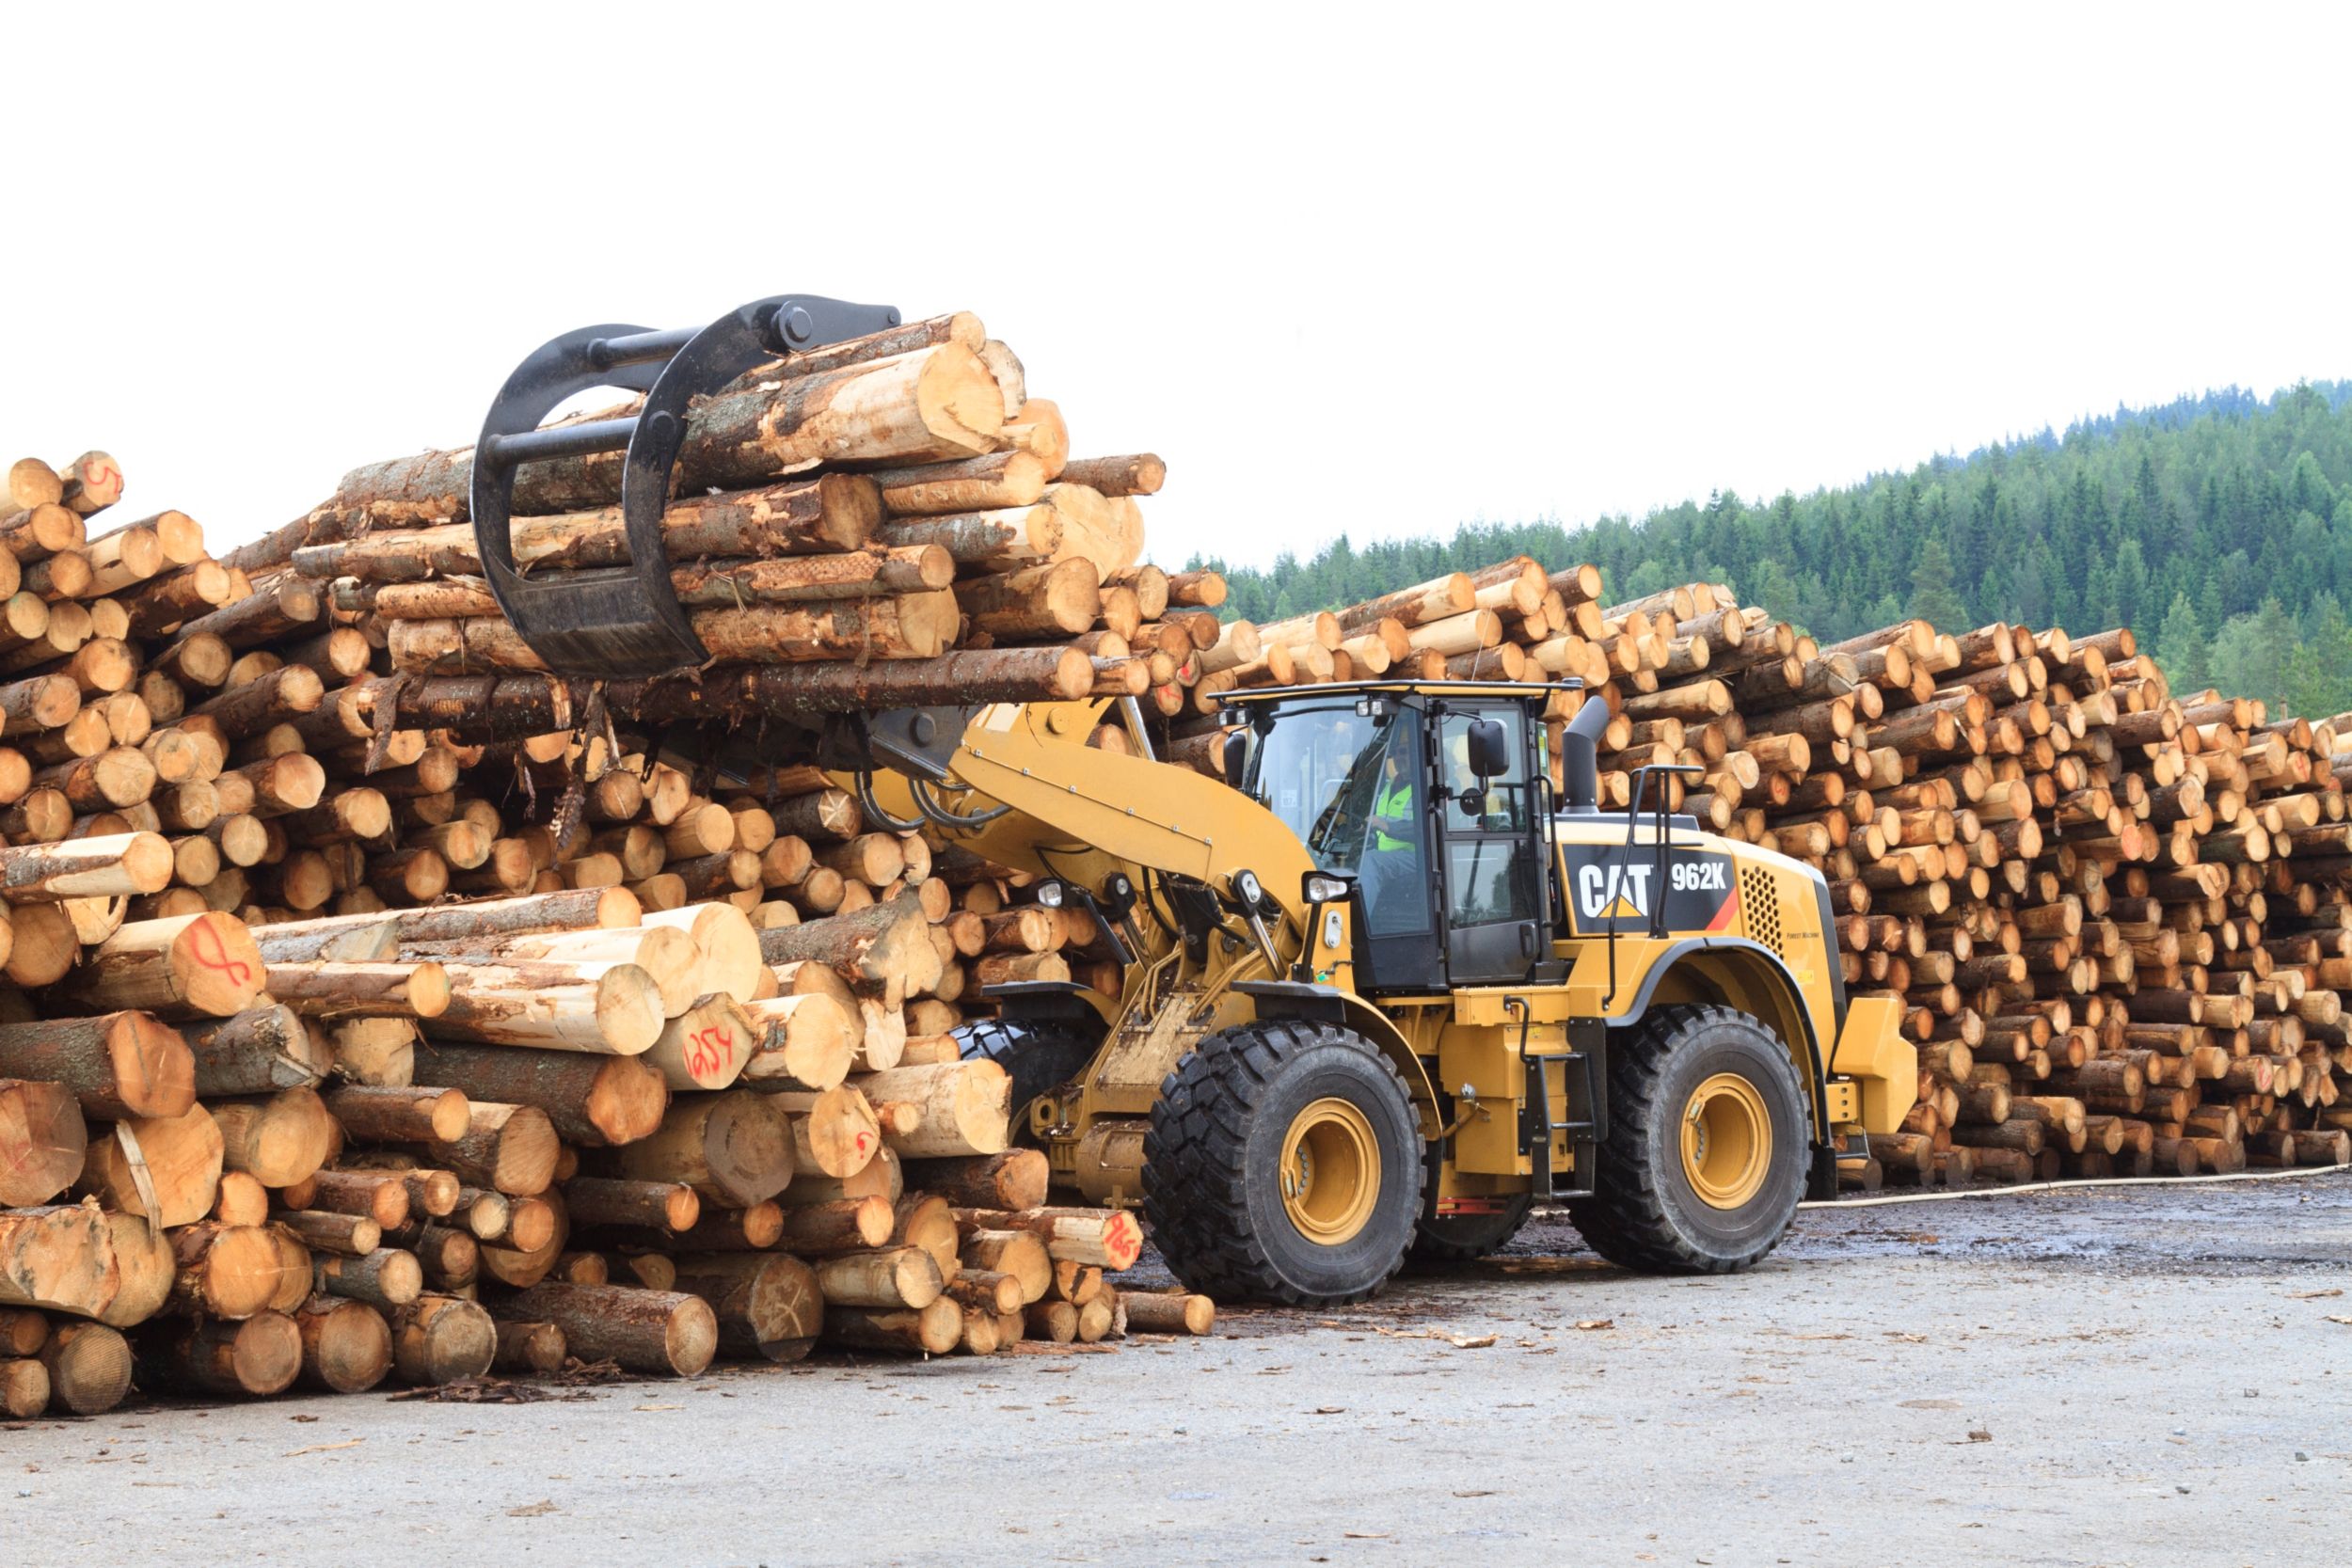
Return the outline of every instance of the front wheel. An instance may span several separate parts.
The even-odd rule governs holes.
[[[1336,1025],[1268,1020],[1211,1035],[1168,1076],[1153,1108],[1144,1148],[1143,1211],[1169,1269],[1189,1288],[1214,1295],[1298,1305],[1331,1305],[1359,1300],[1378,1289],[1400,1266],[1414,1235],[1422,1187],[1422,1139],[1412,1103],[1393,1066],[1364,1037]]]
[[[1655,1008],[1610,1053],[1610,1124],[1590,1196],[1570,1202],[1569,1216],[1592,1247],[1611,1262],[1660,1273],[1727,1273],[1750,1267],[1769,1253],[1786,1232],[1804,1191],[1808,1121],[1801,1082],[1786,1046],[1757,1020],[1730,1008],[1709,1005]]]
[[[1028,1105],[1083,1072],[1101,1047],[1102,1027],[1057,1018],[1016,1022],[989,1019],[959,1025],[953,1032],[962,1060],[989,1059],[1005,1069],[1010,1079],[1011,1127],[1017,1137],[1028,1128]]]

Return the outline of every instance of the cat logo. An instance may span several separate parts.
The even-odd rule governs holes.
[[[1618,845],[1566,845],[1562,851],[1562,873],[1568,895],[1566,913],[1579,933],[1640,932],[1660,925],[1667,932],[1725,933],[1738,913],[1735,868],[1728,854],[1674,847],[1662,863],[1647,847],[1639,847],[1629,855]]]
[[[1586,922],[1602,922],[1625,919],[1645,920],[1649,914],[1649,881],[1654,866],[1589,863],[1579,868],[1577,879],[1579,914]]]

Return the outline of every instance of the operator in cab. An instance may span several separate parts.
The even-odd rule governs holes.
[[[1399,747],[1385,747],[1380,775],[1375,788],[1367,842],[1361,863],[1362,889],[1369,928],[1380,934],[1399,924],[1393,917],[1409,912],[1417,915],[1427,904],[1414,782]],[[1392,916],[1384,922],[1383,911]]]

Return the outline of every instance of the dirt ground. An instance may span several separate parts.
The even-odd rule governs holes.
[[[12,1563],[599,1564],[1437,1563],[2316,1565],[2342,1558],[2352,1513],[2352,1173],[2274,1182],[2090,1190],[1972,1201],[1804,1212],[1793,1238],[1754,1274],[1703,1282],[1636,1277],[1597,1262],[1563,1221],[1542,1218],[1503,1257],[1473,1268],[1406,1279],[1375,1304],[1342,1312],[1228,1311],[1215,1338],[915,1363],[832,1359],[787,1368],[724,1368],[697,1382],[609,1384],[524,1404],[309,1396],[238,1405],[134,1403],[105,1417],[7,1425],[0,1529]]]

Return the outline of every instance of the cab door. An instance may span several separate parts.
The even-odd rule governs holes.
[[[1526,714],[1518,704],[1500,704],[1490,707],[1449,705],[1437,722],[1436,797],[1448,978],[1454,985],[1511,983],[1525,978],[1548,951],[1540,907],[1544,874],[1536,841]],[[1502,775],[1481,779],[1470,770],[1470,728],[1482,721],[1504,726],[1509,768]]]

